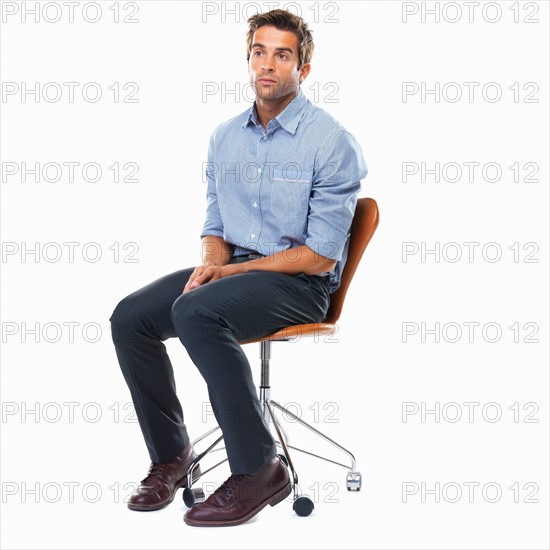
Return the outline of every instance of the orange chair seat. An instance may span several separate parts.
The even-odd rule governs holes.
[[[247,344],[260,342],[268,340],[286,340],[304,337],[315,337],[334,334],[336,330],[336,324],[322,322],[320,323],[314,323],[288,326],[276,332],[257,339],[247,340],[240,343],[243,344]]]

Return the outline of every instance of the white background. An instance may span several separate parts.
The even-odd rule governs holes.
[[[115,356],[108,319],[118,300],[158,277],[198,262],[205,201],[203,170],[209,135],[216,125],[250,107],[242,94],[248,81],[245,48],[246,16],[255,12],[255,3],[137,2],[136,23],[114,23],[113,1],[104,1],[96,24],[85,21],[82,3],[75,7],[73,23],[64,4],[53,2],[45,18],[55,19],[56,6],[62,8],[60,22],[22,20],[23,3],[4,2],[1,30],[2,126],[2,300],[1,548],[548,548],[548,98],[549,2],[519,2],[480,2],[470,23],[466,3],[440,2],[440,20],[420,12],[436,3],[387,1],[299,2],[301,13],[313,28],[316,45],[311,74],[302,86],[307,96],[334,115],[358,139],[370,169],[361,194],[378,200],[382,220],[350,289],[335,342],[304,341],[273,345],[273,396],[350,448],[357,456],[364,487],[357,495],[345,491],[345,469],[294,456],[302,487],[317,503],[310,518],[296,517],[289,502],[267,509],[243,527],[201,530],[184,525],[181,493],[167,509],[150,513],[130,512],[123,501],[146,472],[149,460],[140,431],[126,407],[131,400]],[[192,439],[214,423],[205,415],[207,389],[179,341],[167,342]],[[58,182],[21,176],[22,162],[32,168],[37,163],[99,163],[103,177],[95,183],[85,181],[79,167],[72,183],[66,170]],[[465,169],[459,182],[401,175],[403,163],[457,163]],[[464,96],[454,103],[456,86],[446,86],[446,95],[401,97],[404,81],[431,88],[457,82]],[[58,83],[64,93],[57,102],[20,93],[36,84]],[[137,163],[137,182],[113,182],[112,164]],[[99,102],[83,100],[81,89],[92,81],[104,92]],[[202,95],[205,83],[239,90],[241,95]],[[502,88],[502,97],[493,103],[481,94],[483,86],[492,81]],[[487,181],[480,169],[493,162],[503,170],[499,181]],[[123,103],[127,82],[138,83],[137,103]],[[259,375],[258,348],[246,346],[255,375]],[[208,476],[209,485],[222,482],[229,473],[221,468]],[[536,102],[527,103],[527,82],[537,84]],[[420,410],[439,403],[441,414],[421,417]],[[120,19],[130,15],[133,3],[119,2]],[[420,249],[440,246],[441,255],[421,257]],[[64,82],[80,82],[72,103]],[[480,163],[470,183],[464,162]],[[528,182],[525,163],[536,163],[539,171]],[[464,82],[478,82],[470,102]],[[136,243],[139,250],[129,259],[125,243]],[[114,102],[112,84],[120,83],[121,100]],[[470,262],[467,242],[479,243]],[[77,243],[72,262],[65,242]],[[402,258],[403,245],[420,252]],[[403,323],[418,333],[403,338]],[[520,163],[518,183],[509,166]],[[298,443],[302,432],[288,427]],[[38,256],[21,251],[38,246]],[[519,84],[519,99],[508,87]],[[102,258],[90,261],[98,247]],[[73,339],[66,323],[75,323]],[[85,16],[97,17],[92,5]],[[402,409],[419,412],[403,417]],[[470,342],[468,326],[476,328]],[[116,262],[113,245],[121,250]]]

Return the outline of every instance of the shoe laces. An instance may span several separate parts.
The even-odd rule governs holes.
[[[236,494],[236,490],[240,483],[245,477],[250,476],[250,474],[232,474],[224,483],[215,490],[215,493],[221,492],[223,495],[225,500],[229,500]]]
[[[151,477],[155,477],[159,478],[162,482],[166,483],[166,480],[164,476],[164,468],[162,463],[151,463],[148,472],[147,476],[140,483],[145,484]]]

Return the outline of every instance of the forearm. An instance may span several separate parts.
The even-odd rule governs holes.
[[[280,272],[292,275],[304,272],[309,275],[332,271],[336,265],[336,261],[320,255],[305,245],[276,253],[265,257],[240,263],[229,264],[227,243],[218,237],[206,237],[202,240],[209,239],[203,246],[210,251],[205,259],[209,261],[225,261],[226,263],[207,264],[197,267],[189,279],[185,287],[184,292],[190,291],[206,283],[225,277],[257,270]]]
[[[228,264],[233,254],[233,245],[226,242],[221,237],[213,236],[206,236],[202,238],[202,265],[221,266]]]
[[[289,249],[261,258],[237,264],[228,265],[224,268],[228,275],[243,273],[254,270],[261,270],[279,272],[289,274],[293,274],[304,273],[308,275],[315,275],[319,273],[328,272],[332,271],[336,265],[336,261],[325,257],[315,252],[306,245]]]

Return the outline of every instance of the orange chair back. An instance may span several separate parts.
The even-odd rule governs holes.
[[[348,249],[348,254],[342,275],[340,286],[331,296],[331,302],[324,322],[332,324],[336,323],[340,317],[344,302],[349,286],[364,252],[372,237],[379,223],[379,212],[377,204],[375,200],[371,198],[358,198],[350,233],[350,241]]]

